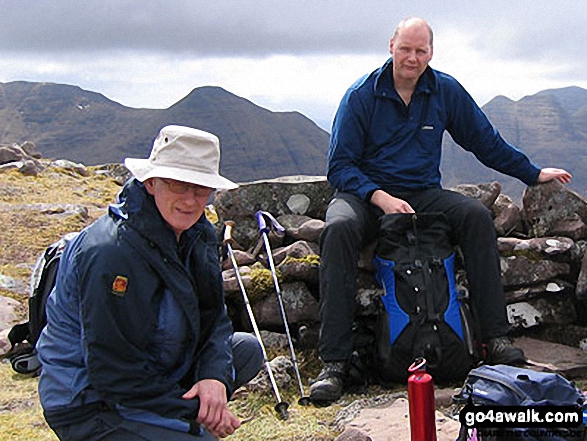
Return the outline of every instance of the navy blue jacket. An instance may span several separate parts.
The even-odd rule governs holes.
[[[39,391],[46,418],[52,424],[65,424],[83,420],[85,414],[100,406],[118,409],[123,417],[188,431],[195,421],[199,406],[199,400],[185,400],[180,397],[200,379],[217,379],[225,384],[229,394],[234,375],[231,344],[232,328],[225,309],[215,232],[204,216],[191,228],[183,233],[179,242],[158,211],[152,197],[138,181],[132,180],[122,191],[117,205],[110,206],[109,213],[81,232],[68,246],[61,261],[55,288],[47,304],[48,323],[37,345],[42,367]]]
[[[392,61],[390,58],[382,67],[363,77],[348,89],[340,104],[334,121],[329,150],[327,175],[330,182],[337,190],[354,194],[367,201],[375,190],[382,189],[392,194],[396,191],[409,191],[441,186],[440,162],[443,133],[447,131],[460,146],[471,152],[486,166],[519,179],[528,185],[535,184],[540,171],[525,155],[503,139],[468,93],[453,77],[428,67],[420,78],[408,106],[404,104],[394,87],[392,73]]]

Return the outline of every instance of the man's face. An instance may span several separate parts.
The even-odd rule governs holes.
[[[414,23],[401,29],[399,33],[390,40],[390,51],[393,58],[393,74],[395,83],[398,84],[406,83],[415,84],[426,68],[432,57],[433,51],[430,39],[430,33],[427,27],[420,23]]]
[[[154,197],[156,205],[163,218],[170,226],[178,238],[182,232],[188,229],[195,224],[204,212],[205,207],[213,191],[211,188],[183,182],[171,179],[156,178],[152,178],[145,181],[145,187],[150,194]]]

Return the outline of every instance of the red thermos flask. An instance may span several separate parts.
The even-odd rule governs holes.
[[[436,441],[435,412],[434,384],[433,379],[425,370],[426,360],[423,358],[419,358],[408,368],[408,372],[412,374],[408,377],[408,391],[409,411],[411,438],[412,441]]]

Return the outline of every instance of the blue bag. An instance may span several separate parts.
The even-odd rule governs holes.
[[[472,409],[476,406],[489,406],[498,408],[500,406],[563,406],[560,408],[578,407],[583,413],[587,407],[587,397],[571,382],[558,373],[540,372],[523,368],[504,365],[484,365],[470,371],[460,393],[452,398],[456,404],[468,404],[461,412]],[[498,425],[494,428],[477,428],[473,431],[462,424],[458,441],[497,440],[523,439],[532,441],[543,440],[555,441],[584,440],[587,434],[583,425],[571,428],[567,427],[530,428],[503,428]]]

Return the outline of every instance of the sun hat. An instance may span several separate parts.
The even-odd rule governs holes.
[[[201,130],[182,126],[170,125],[161,129],[154,142],[152,150],[148,159],[126,158],[124,164],[135,177],[142,182],[152,177],[167,178],[217,189],[232,189],[239,186],[235,183],[219,175],[220,150],[219,139],[214,135]]]

